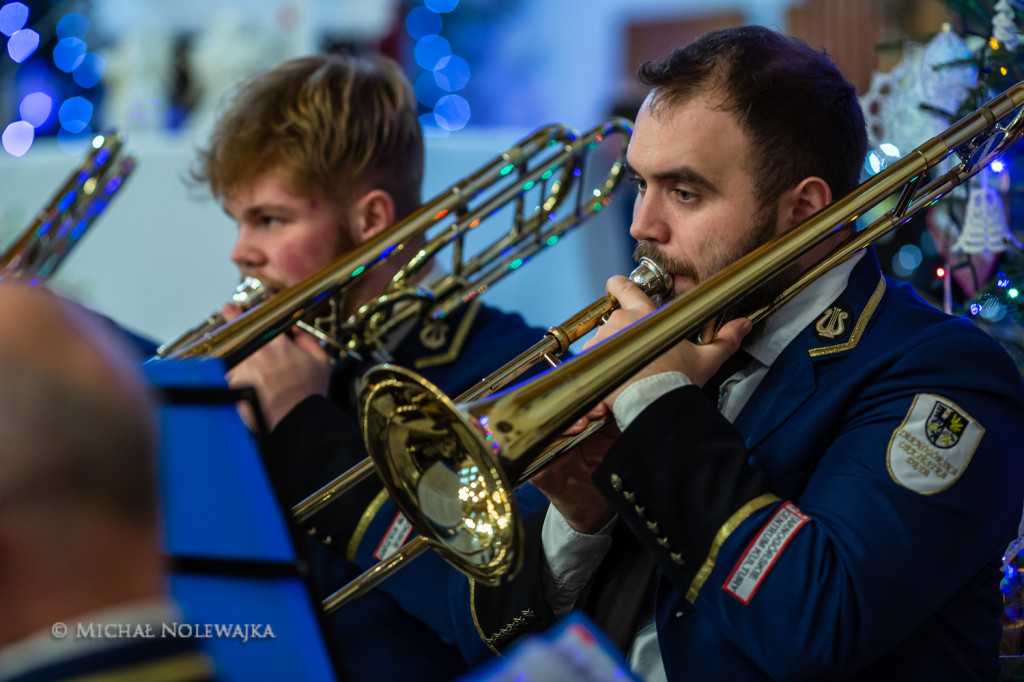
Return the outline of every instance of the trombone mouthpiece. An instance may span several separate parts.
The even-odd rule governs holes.
[[[647,257],[642,257],[639,264],[630,274],[629,279],[638,284],[657,306],[661,306],[667,299],[671,291],[672,280],[654,261]]]

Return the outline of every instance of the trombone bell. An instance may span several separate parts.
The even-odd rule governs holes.
[[[414,514],[410,521],[416,529],[430,529],[427,539],[446,560],[475,579],[488,584],[499,584],[516,573],[521,562],[522,534],[509,481],[484,443],[489,442],[486,415],[472,415],[459,407],[440,390],[416,374],[398,366],[384,365],[372,369],[364,378],[361,391],[374,406],[364,412],[363,429],[370,455],[386,483],[397,506]]]

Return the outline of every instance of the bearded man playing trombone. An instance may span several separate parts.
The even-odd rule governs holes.
[[[614,637],[644,680],[765,680],[772,679],[943,680],[996,679],[1001,628],[1000,559],[1020,520],[1024,391],[1015,366],[995,341],[968,322],[942,314],[916,296],[911,287],[883,276],[871,248],[822,276],[757,326],[742,318],[727,323],[711,344],[681,342],[608,396],[591,416],[610,408],[622,432],[608,450],[579,449],[533,479],[552,501],[538,545],[520,576],[501,588],[475,587],[472,625],[490,648],[499,650],[527,629],[541,629],[573,607],[586,609]],[[628,153],[638,188],[631,229],[638,249],[672,275],[678,297],[759,245],[792,228],[856,187],[866,148],[865,122],[854,90],[825,55],[766,28],[745,27],[708,34],[660,62],[642,65],[639,78],[652,88],[639,113]],[[597,344],[655,311],[655,306],[630,281],[613,276],[607,288],[622,304],[591,344]],[[788,279],[815,263],[818,248],[785,274]]]
[[[208,146],[200,155],[194,178],[207,184],[239,229],[231,258],[243,276],[257,277],[272,292],[292,287],[419,208],[424,156],[423,140],[412,89],[398,65],[385,58],[366,59],[332,55],[292,59],[242,82],[216,123]],[[475,301],[428,329],[412,322],[397,332],[362,365],[334,361],[313,336],[299,331],[279,335],[229,371],[231,386],[254,386],[270,432],[264,447],[271,476],[285,504],[294,505],[366,457],[353,403],[359,371],[385,358],[422,371],[453,392],[463,391],[538,339],[544,332],[527,327],[519,316],[500,312]],[[417,561],[416,568],[337,612],[329,621],[329,640],[350,680],[404,679],[450,680],[466,668],[453,643],[445,586],[453,570],[434,555]],[[314,578],[325,596],[361,573],[356,564],[374,564],[410,536],[409,528],[376,480],[364,482],[311,519],[318,540],[310,542]],[[394,272],[405,263],[392,259],[373,269],[346,289],[340,314],[345,317],[384,292]],[[233,303],[222,310],[229,321],[243,312]],[[417,244],[407,244],[404,253],[415,253]]]

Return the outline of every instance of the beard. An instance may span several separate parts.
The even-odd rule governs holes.
[[[698,256],[704,259],[699,263],[692,258],[677,259],[663,254],[652,242],[638,241],[634,251],[634,260],[639,263],[641,258],[649,258],[669,276],[676,275],[685,277],[697,285],[724,269],[743,256],[775,238],[775,219],[777,202],[763,207],[753,218],[753,223],[744,240],[725,250],[720,244],[708,241],[697,246]],[[738,301],[724,310],[721,315],[721,323],[747,315],[765,306],[771,305],[795,277],[795,266],[790,266],[774,277],[754,287]],[[687,291],[672,290],[662,298],[664,302],[686,295]],[[748,338],[755,338],[756,328]]]

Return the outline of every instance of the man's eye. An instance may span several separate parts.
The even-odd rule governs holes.
[[[697,198],[696,194],[687,190],[677,189],[675,192],[678,198],[682,201],[689,201],[693,200]]]
[[[636,176],[632,176],[630,179],[631,184],[634,186],[636,190],[641,192],[646,191],[647,187],[646,181]]]

